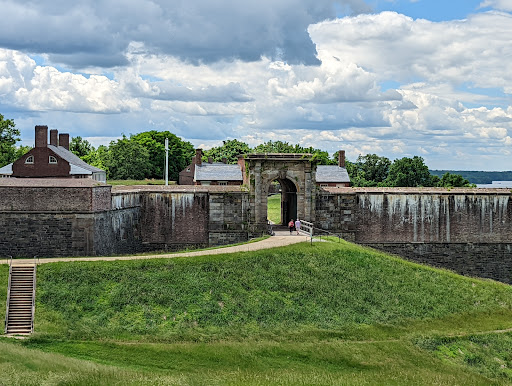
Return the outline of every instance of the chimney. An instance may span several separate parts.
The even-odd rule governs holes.
[[[222,157],[222,163],[227,164],[227,158],[226,157]]]
[[[212,157],[208,157],[208,163],[211,164],[213,163],[213,158]]]
[[[58,130],[54,129],[50,130],[50,145],[58,147]]]
[[[69,134],[59,134],[59,145],[63,147],[67,150],[69,150]]]
[[[203,165],[202,164],[202,149],[196,149],[195,164],[199,166]]]
[[[345,168],[345,152],[344,150],[340,150],[338,154],[338,166],[341,167]]]
[[[37,125],[39,126],[35,126],[35,147],[47,147],[48,141],[48,126],[41,126]]]

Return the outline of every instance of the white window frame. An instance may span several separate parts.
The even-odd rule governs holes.
[[[30,155],[26,158],[25,163],[26,164],[34,164],[34,156],[32,155]]]
[[[50,155],[49,158],[49,164],[57,164],[58,162],[57,158],[54,156]]]

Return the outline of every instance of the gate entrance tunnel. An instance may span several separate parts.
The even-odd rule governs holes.
[[[268,190],[269,198],[268,196],[267,217],[272,220],[277,224],[283,225],[287,225],[291,219],[296,220],[297,218],[297,189],[294,183],[288,179],[277,179],[271,182]],[[271,216],[271,211],[274,211],[278,208],[274,208],[275,199],[271,199],[271,195],[277,199],[276,195],[280,194],[280,218],[277,218],[275,211]]]

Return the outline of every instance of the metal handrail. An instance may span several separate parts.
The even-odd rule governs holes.
[[[35,309],[36,289],[36,279],[37,267],[37,263],[36,258],[39,258],[36,256],[34,256],[34,262],[33,281],[33,285],[32,304],[32,308],[31,327],[31,333],[33,333],[34,329]]]
[[[11,290],[11,286],[12,266],[12,260],[13,260],[12,256],[10,256],[9,269],[8,287],[7,296],[6,306],[5,325],[5,329],[4,333],[7,334],[8,330],[9,312],[10,294]]]

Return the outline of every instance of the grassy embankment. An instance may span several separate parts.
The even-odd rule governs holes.
[[[0,334],[3,334],[5,329],[5,316],[8,285],[9,266],[5,264],[0,264]]]
[[[272,221],[275,224],[281,224],[281,194],[276,194],[268,197],[267,211],[267,215],[268,219]]]
[[[163,185],[165,184],[165,180],[144,179],[146,180],[109,180],[108,179],[107,184],[114,185],[123,185],[127,186],[134,185]],[[169,181],[169,185],[175,185],[177,181]]]
[[[191,383],[357,384],[477,384],[512,381],[509,368],[512,364],[512,336],[508,333],[478,333],[512,327],[512,287],[498,283],[468,278],[406,262],[368,249],[342,242],[306,244],[250,253],[164,260],[85,263],[57,263],[40,266],[38,274],[37,334],[30,340],[16,344],[0,343],[0,371],[8,383],[15,381],[14,369],[25,374],[27,381],[60,377],[76,385],[91,375],[94,383],[132,382]],[[80,363],[85,363],[83,370],[76,370]]]

